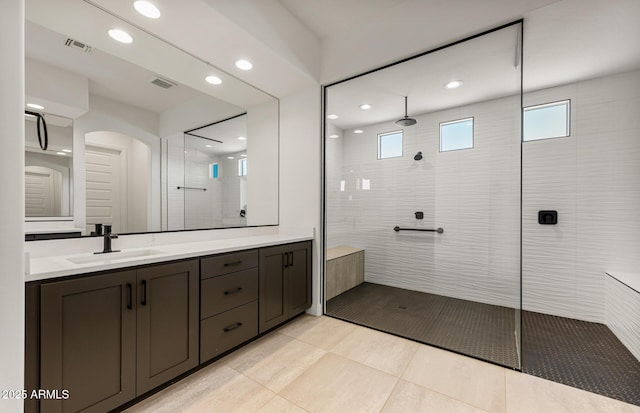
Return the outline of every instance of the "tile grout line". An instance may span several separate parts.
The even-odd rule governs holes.
[[[382,407],[379,411],[380,413],[383,412],[393,394],[398,386],[399,382],[400,384],[401,379],[400,377],[396,377],[396,381],[393,387],[393,388],[387,397],[385,401],[382,406]]]

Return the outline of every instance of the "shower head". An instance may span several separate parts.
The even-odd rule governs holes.
[[[415,119],[408,117],[407,110],[407,96],[405,96],[405,116],[401,119],[397,120],[395,123],[400,126],[411,126],[416,124],[417,122]]]

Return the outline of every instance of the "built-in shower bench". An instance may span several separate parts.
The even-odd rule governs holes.
[[[640,360],[640,281],[640,274],[634,273],[614,272],[608,271],[606,274],[605,287],[606,285],[605,306],[605,310],[606,324],[610,329],[638,360]]]
[[[328,300],[364,282],[364,249],[350,246],[338,246],[327,249],[326,262],[326,299]]]

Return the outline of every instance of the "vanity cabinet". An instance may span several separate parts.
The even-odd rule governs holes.
[[[258,250],[252,250],[226,254],[201,259],[201,325],[200,358],[201,364],[245,342],[258,335],[258,291],[259,287],[258,278]]]
[[[311,306],[311,242],[307,241],[260,249],[259,264],[260,306],[259,329],[260,333],[268,330],[303,312]]]
[[[311,241],[307,241],[240,251],[72,277],[60,280],[33,281],[26,285],[26,332],[25,389],[57,391],[58,398],[25,400],[25,412],[106,412],[120,407],[187,372],[216,358],[305,311],[311,304]]]
[[[135,398],[136,364],[136,310],[132,302],[136,280],[136,271],[123,271],[98,276],[43,284],[41,288],[41,341],[40,388],[47,390],[69,390],[68,400],[41,400],[40,412],[105,412]]]
[[[40,321],[40,388],[52,390],[68,390],[70,398],[64,400],[41,400],[41,412],[104,412],[119,406],[193,368],[198,365],[198,335],[199,269],[198,260],[191,260],[56,282],[41,284]]]

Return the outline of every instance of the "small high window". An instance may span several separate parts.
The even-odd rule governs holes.
[[[523,141],[528,141],[553,138],[566,137],[570,136],[570,100],[562,101],[526,107],[524,110]]]
[[[403,157],[403,130],[398,130],[400,131],[395,131],[386,133],[378,134],[378,159],[384,159],[398,157]]]
[[[474,136],[473,132],[474,126],[474,118],[467,118],[448,122],[440,123],[440,152],[450,151],[473,148],[474,144]]]
[[[238,176],[246,176],[247,174],[247,159],[245,158],[238,160]]]

